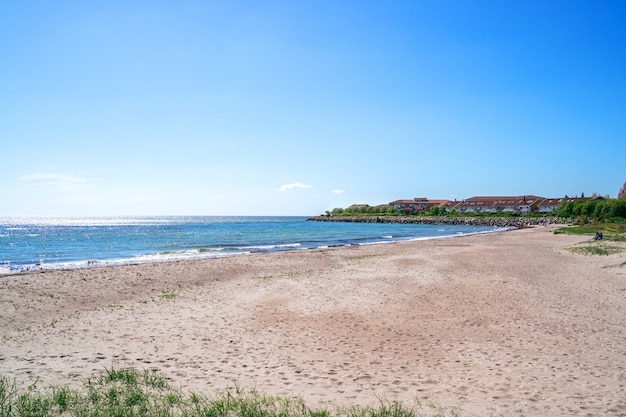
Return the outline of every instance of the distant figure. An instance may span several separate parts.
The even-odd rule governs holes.
[[[594,240],[601,240],[603,238],[603,234],[600,232],[596,232],[596,234],[594,238]]]

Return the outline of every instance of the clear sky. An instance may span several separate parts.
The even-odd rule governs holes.
[[[479,195],[535,195],[551,197],[597,193],[614,197],[626,179],[626,1],[547,0],[371,1],[358,0],[264,1],[31,1],[0,1],[0,215],[315,215],[354,203],[380,204],[403,198],[461,199]]]

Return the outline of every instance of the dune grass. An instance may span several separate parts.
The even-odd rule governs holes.
[[[564,234],[587,235],[594,236],[597,231],[603,233],[603,239],[608,240],[622,242],[626,242],[626,223],[591,223],[593,224],[588,224],[573,226],[559,228],[555,230],[554,234]]]
[[[589,235],[591,240],[582,242],[573,247],[567,248],[570,252],[586,255],[610,255],[622,252],[625,250],[622,243],[626,241],[626,224],[618,223],[607,223],[603,224],[590,224],[560,228],[553,233],[558,234]],[[602,240],[596,241],[591,238],[598,232],[603,234]],[[614,244],[606,243],[610,242]]]
[[[302,399],[264,395],[254,390],[231,388],[212,397],[192,392],[187,394],[171,386],[165,378],[155,371],[131,369],[107,369],[95,377],[87,379],[80,388],[74,389],[64,386],[56,386],[40,389],[34,384],[20,391],[9,378],[0,376],[0,417],[180,417],[459,417],[465,415],[457,408],[446,408],[430,403],[417,402],[411,406],[396,402],[381,401],[376,407],[355,406],[330,408],[309,408]]]
[[[571,247],[566,249],[572,252],[584,255],[610,255],[623,252],[625,250],[618,246],[609,245],[603,244],[590,244],[584,241],[584,245]]]

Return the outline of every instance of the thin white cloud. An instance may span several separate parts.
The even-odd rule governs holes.
[[[299,182],[295,182],[297,183],[294,183],[283,185],[277,190],[282,191],[286,191],[291,190],[297,188],[311,188],[312,186],[313,185],[306,184]]]
[[[340,194],[341,194],[345,192],[345,190],[335,189],[331,191],[333,192],[331,193]]]
[[[95,181],[93,178],[79,177],[79,176],[63,173],[36,173],[34,174],[29,174],[21,177],[20,179],[28,182],[32,185],[40,188],[51,189],[56,191],[71,192],[80,191],[87,183]]]

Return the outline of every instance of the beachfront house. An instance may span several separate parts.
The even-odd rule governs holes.
[[[418,198],[398,200],[389,203],[388,205],[396,208],[398,211],[406,213],[424,212],[428,211],[433,207],[445,207],[449,200],[429,200],[423,197],[418,197]]]
[[[523,215],[535,211],[543,198],[531,195],[526,195],[522,196],[479,196],[470,198],[462,201],[454,208],[461,213],[501,213],[518,214]]]
[[[368,204],[353,204],[346,209],[348,210],[362,209],[360,210],[368,209],[370,206]]]
[[[454,203],[449,200],[428,200],[428,207],[429,209],[433,207],[438,207],[446,209],[450,206],[450,203]]]
[[[540,202],[537,209],[538,213],[555,213],[559,204],[566,202],[571,202],[573,203],[581,201],[588,201],[589,198],[582,197],[584,198],[572,197],[565,197],[561,198],[547,198]]]
[[[441,207],[445,209],[448,212],[456,211],[459,204],[461,204],[461,201],[453,200],[455,201],[448,200],[447,202],[440,206]]]
[[[421,197],[420,198],[397,200],[389,203],[389,206],[393,206],[399,211],[407,213],[426,211],[428,208],[428,199]]]

